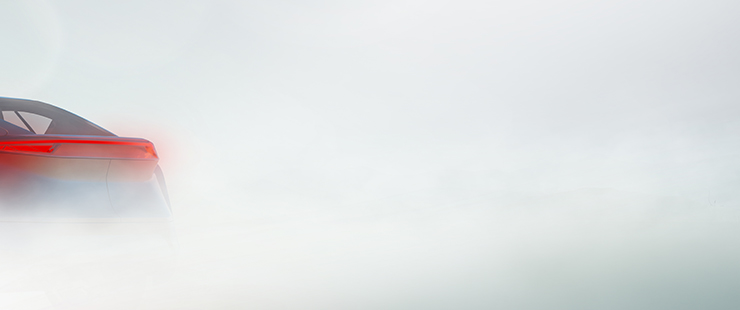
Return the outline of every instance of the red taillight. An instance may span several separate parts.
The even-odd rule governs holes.
[[[11,152],[39,153],[52,153],[54,149],[54,145],[26,145],[22,144],[4,145],[0,144],[0,151]]]
[[[5,141],[0,142],[0,152],[22,153],[68,157],[107,158],[138,159],[156,159],[157,155],[152,143],[146,140],[138,139],[133,141],[129,140],[117,140],[67,139],[39,139],[25,140]]]
[[[150,144],[145,146],[145,151],[146,149],[147,154],[154,158],[158,158],[158,156],[154,147],[153,144]]]
[[[145,181],[150,179],[154,170],[158,163],[157,154],[153,144],[145,139],[112,137],[35,135],[10,137],[0,140],[0,165],[12,167],[47,177],[62,179],[105,181]]]

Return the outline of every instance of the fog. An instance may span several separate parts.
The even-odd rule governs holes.
[[[1,1],[0,6],[0,96],[41,100],[82,116],[121,136],[141,137],[155,142],[167,183],[175,219],[165,228],[5,223],[0,228],[0,309],[736,309],[740,304],[740,239],[740,168],[736,138],[740,130],[740,40],[740,1],[414,1],[237,1],[215,0],[47,1]]]

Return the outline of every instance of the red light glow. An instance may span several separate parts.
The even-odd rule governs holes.
[[[140,159],[157,158],[156,150],[151,142],[141,139],[122,138],[116,139],[107,138],[105,139],[30,139],[8,140],[0,142],[0,152],[6,152],[40,154],[58,156],[81,157],[112,158],[125,158]]]

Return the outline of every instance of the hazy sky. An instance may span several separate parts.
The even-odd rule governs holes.
[[[146,137],[156,143],[170,188],[181,248],[172,278],[141,299],[153,309],[217,306],[226,309],[734,309],[740,301],[729,293],[738,289],[739,158],[740,100],[740,1],[382,1],[142,1],[0,1],[0,96],[36,99],[68,109],[122,136]],[[133,281],[110,287],[126,292]]]

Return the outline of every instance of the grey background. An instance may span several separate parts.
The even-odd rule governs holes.
[[[68,109],[122,136],[146,137],[156,143],[170,188],[179,245],[163,275],[143,281],[92,275],[85,266],[99,260],[90,252],[57,249],[4,269],[7,281],[0,283],[0,302],[29,308],[259,309],[737,309],[740,203],[737,135],[740,130],[739,2],[727,1],[200,1],[1,1],[0,2],[0,96],[38,99]],[[115,254],[130,274],[158,272],[144,261],[127,260],[126,251]],[[102,264],[95,274],[110,272],[121,264]],[[73,303],[58,303],[59,294],[75,298]]]

